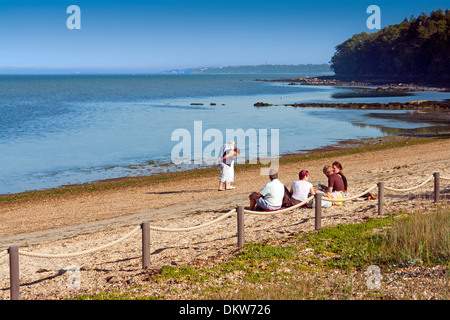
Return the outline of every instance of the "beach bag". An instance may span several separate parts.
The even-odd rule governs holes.
[[[333,200],[344,199],[344,195],[340,192],[334,192],[330,193],[327,193],[323,195],[323,196]],[[332,206],[333,205],[339,206],[343,204],[343,202],[332,202]]]
[[[330,201],[323,200],[323,197],[327,197],[326,194],[322,194],[321,207],[325,208],[330,207],[332,206],[332,202]],[[316,206],[316,202],[314,198],[312,206],[314,209]]]

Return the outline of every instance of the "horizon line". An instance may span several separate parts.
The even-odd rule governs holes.
[[[43,73],[47,74],[52,72],[72,74],[77,73],[96,73],[100,71],[109,73],[113,72],[122,73],[146,73],[144,74],[153,73],[161,73],[175,71],[184,71],[196,69],[210,69],[221,68],[244,67],[275,66],[304,66],[327,65],[332,65],[329,63],[323,63],[300,63],[296,64],[292,63],[288,64],[267,64],[269,63],[249,65],[251,64],[233,65],[193,66],[179,67],[168,66],[166,67],[144,66],[49,66],[27,65],[4,65],[0,65],[0,74],[12,74],[30,72],[30,74]]]

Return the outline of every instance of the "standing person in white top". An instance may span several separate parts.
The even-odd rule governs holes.
[[[259,192],[252,192],[249,197],[250,201],[250,210],[277,210],[281,208],[283,200],[285,193],[284,186],[282,182],[278,180],[278,172],[272,168],[269,172],[269,175],[271,182],[267,183]]]
[[[222,191],[236,188],[230,184],[234,181],[234,161],[231,161],[231,163],[228,167],[224,162],[224,156],[226,156],[228,152],[234,149],[236,145],[236,143],[233,139],[226,144],[223,145],[219,151],[218,158],[218,167],[221,172],[218,191]]]
[[[313,185],[308,181],[309,179],[309,172],[306,170],[301,170],[299,173],[299,179],[301,180],[295,181],[293,182],[291,188],[290,192],[292,196],[292,200],[294,205],[304,201],[311,195],[315,195],[315,191]]]

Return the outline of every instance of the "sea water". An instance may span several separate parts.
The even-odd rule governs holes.
[[[428,125],[367,117],[368,113],[387,111],[321,108],[300,108],[288,107],[283,104],[311,102],[333,103],[356,102],[378,102],[450,99],[450,93],[436,92],[417,92],[406,95],[338,99],[335,94],[349,92],[353,88],[322,86],[288,85],[284,83],[255,81],[255,79],[278,79],[287,75],[0,75],[0,194],[13,193],[120,177],[149,175],[170,170],[186,170],[196,166],[174,166],[171,160],[171,151],[178,142],[170,140],[174,130],[181,128],[193,133],[195,121],[201,121],[203,130],[218,129],[225,135],[226,129],[279,130],[279,154],[295,153],[334,144],[342,140],[377,137],[389,134],[389,128],[412,129]],[[256,102],[271,103],[273,107],[253,107]]]

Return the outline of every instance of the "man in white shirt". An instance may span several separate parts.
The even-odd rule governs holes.
[[[259,192],[254,192],[249,196],[250,202],[250,210],[277,210],[281,208],[283,200],[285,193],[285,189],[283,184],[278,179],[278,173],[275,169],[270,169],[269,176],[271,181],[264,186]]]

